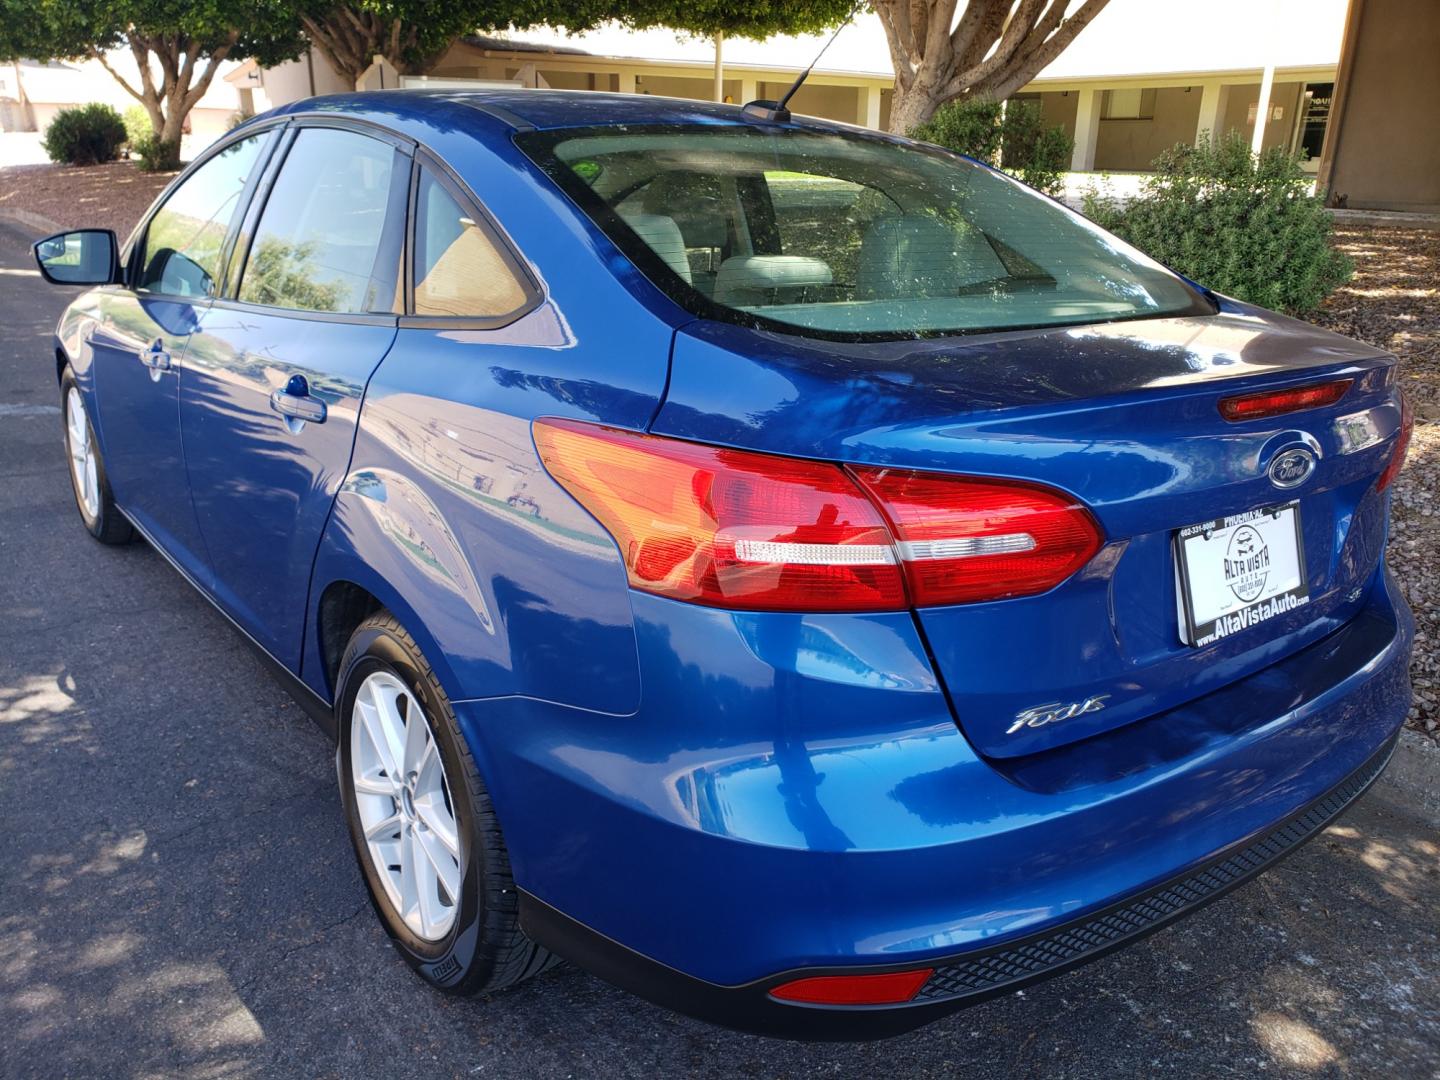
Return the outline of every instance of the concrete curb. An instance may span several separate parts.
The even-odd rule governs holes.
[[[1326,208],[1337,226],[1375,226],[1398,227],[1425,230],[1440,231],[1440,214],[1416,212],[1354,209]]]
[[[29,233],[34,233],[29,239],[38,240],[50,235],[63,231],[63,226],[44,216],[33,212],[17,208],[0,208],[0,222],[14,226]]]
[[[1380,782],[1403,797],[1404,801],[1420,818],[1440,826],[1440,745],[1417,731],[1403,730],[1394,755]]]

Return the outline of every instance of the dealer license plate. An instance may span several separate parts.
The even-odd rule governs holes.
[[[1181,638],[1191,645],[1202,646],[1251,628],[1309,601],[1304,572],[1303,547],[1298,500],[1287,503],[1190,525],[1175,532],[1175,545]]]

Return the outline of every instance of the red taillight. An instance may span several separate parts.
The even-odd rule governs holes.
[[[780,1000],[823,1005],[867,1005],[902,1004],[912,1000],[932,974],[934,969],[926,968],[903,972],[802,978],[780,985],[769,992],[771,996]]]
[[[846,475],[834,465],[719,448],[563,420],[540,420],[535,423],[535,441],[545,468],[616,538],[633,587],[644,591],[720,607],[761,610],[822,611],[899,610],[906,606],[903,581],[883,518]]]
[[[855,468],[853,472],[886,512],[898,544],[913,602],[918,606],[972,602],[1035,594],[1053,588],[1085,565],[1102,546],[1101,533],[1091,516],[1076,500],[1052,489],[1016,482],[974,479],[895,469]]]
[[[1100,532],[1087,511],[1066,495],[1034,485],[882,468],[856,468],[716,447],[567,420],[536,420],[535,443],[547,471],[595,516],[618,543],[633,588],[686,601],[740,610],[829,611],[881,611],[1029,595],[1054,587],[1085,564],[1101,546]]]
[[[1377,491],[1382,492],[1386,489],[1399,473],[1404,463],[1413,431],[1414,423],[1413,409],[1408,399],[1402,395],[1401,404],[1401,424],[1390,460],[1377,482]]]
[[[1339,401],[1352,385],[1353,379],[1345,379],[1336,381],[1274,391],[1266,391],[1223,398],[1218,403],[1220,413],[1227,421],[1236,422],[1265,418],[1307,409],[1331,405]]]

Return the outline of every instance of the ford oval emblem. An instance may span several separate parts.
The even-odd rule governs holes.
[[[1291,489],[1299,486],[1309,479],[1316,467],[1316,457],[1312,451],[1304,447],[1296,447],[1278,454],[1272,461],[1268,469],[1269,478],[1276,488]]]

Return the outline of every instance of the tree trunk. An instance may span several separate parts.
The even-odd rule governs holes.
[[[301,22],[307,37],[347,85],[353,88],[378,55],[384,57],[401,75],[424,75],[434,68],[444,50],[417,56],[418,28],[399,19],[388,20],[374,13],[339,4],[324,16],[301,15]]]
[[[1067,17],[1071,0],[968,0],[956,20],[957,0],[874,0],[873,6],[885,30],[896,79],[889,124],[891,133],[905,134],[930,118],[941,105],[971,96],[999,102],[1016,92],[1053,61],[1109,0],[1085,0]]]
[[[892,100],[888,126],[889,132],[897,134],[907,134],[929,119],[943,102],[931,88],[914,86],[904,93],[897,84]]]
[[[239,36],[238,31],[232,31],[228,38],[209,52],[203,70],[196,74],[203,50],[201,43],[182,36],[147,36],[132,28],[127,37],[139,74],[140,88],[134,87],[112,67],[102,51],[92,46],[91,53],[122,87],[144,107],[160,144],[148,165],[168,169],[178,166],[180,145],[186,118],[211,85],[220,64],[230,52]],[[151,62],[152,54],[159,65],[161,77],[157,85]]]

